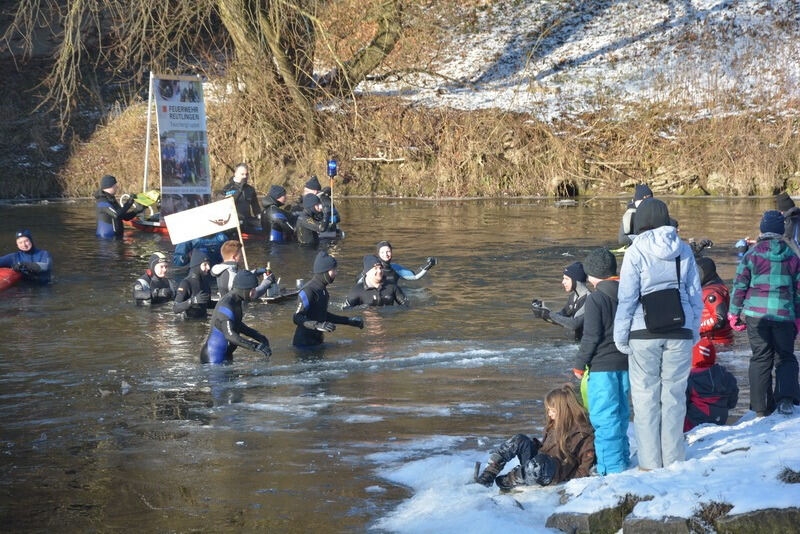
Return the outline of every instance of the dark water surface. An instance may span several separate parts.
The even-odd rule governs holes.
[[[569,379],[576,347],[561,329],[532,319],[528,303],[536,295],[555,305],[565,299],[559,284],[563,265],[584,257],[591,247],[614,242],[624,204],[610,200],[592,202],[589,207],[556,208],[551,201],[519,200],[443,202],[348,200],[339,203],[348,237],[330,250],[339,259],[339,277],[331,289],[333,303],[341,304],[366,254],[383,238],[393,242],[396,262],[415,269],[431,254],[441,261],[423,280],[404,283],[412,309],[366,310],[364,331],[340,326],[320,352],[300,353],[291,348],[293,302],[249,305],[246,322],[269,336],[274,353],[270,362],[240,348],[231,367],[200,366],[198,355],[208,324],[179,321],[168,307],[145,309],[133,306],[130,289],[153,251],[173,249],[166,238],[129,231],[121,242],[104,242],[94,238],[94,209],[90,203],[0,207],[0,253],[14,250],[13,230],[30,227],[38,245],[52,252],[55,263],[54,284],[45,288],[18,286],[0,294],[0,521],[4,531],[84,531],[88,530],[185,531],[191,530],[366,531],[408,494],[377,475],[391,458],[423,456],[451,447],[486,448],[501,437],[542,426],[541,400],[547,390]],[[770,200],[675,200],[667,202],[685,237],[710,238],[717,244],[710,252],[722,277],[730,282],[737,259],[730,246],[739,237],[756,234],[760,212],[773,207]],[[296,278],[308,278],[315,251],[249,240],[246,250],[252,266],[267,263],[291,286]],[[719,357],[740,380],[739,415],[747,408],[747,352],[743,335],[734,350]]]

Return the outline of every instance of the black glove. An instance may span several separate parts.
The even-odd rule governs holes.
[[[23,272],[26,270],[23,264],[18,262],[19,263],[15,263],[12,267],[12,270],[19,273]]]
[[[541,486],[547,486],[552,482],[557,470],[557,463],[553,458],[543,453],[539,453],[535,457],[528,461],[525,467],[525,480],[528,485],[532,481]]]
[[[200,293],[197,295],[192,296],[190,300],[192,304],[200,305],[204,305],[209,303],[210,299],[210,295],[206,293]]]
[[[172,290],[169,288],[159,288],[154,291],[154,296],[161,298],[172,298],[173,294],[172,295]]]
[[[364,329],[364,321],[362,317],[358,316],[356,317],[349,317],[348,320],[348,324],[351,326],[356,327],[360,329]]]
[[[263,355],[267,358],[271,357],[272,352],[269,345],[267,341],[263,341],[258,344],[254,350],[257,352],[261,353]]]
[[[315,329],[322,332],[332,332],[336,329],[336,325],[327,321],[322,322],[316,322]]]
[[[428,257],[426,260],[427,262],[424,268],[426,270],[428,270],[437,264],[437,259],[434,257]]]
[[[331,189],[328,185],[321,190],[319,197],[320,196],[330,196],[331,194]]]
[[[538,299],[534,299],[531,301],[531,305],[533,316],[539,318],[543,318],[544,312],[548,309],[544,306],[542,301]]]

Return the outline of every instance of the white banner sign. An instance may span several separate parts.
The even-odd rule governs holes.
[[[164,220],[167,226],[172,243],[176,244],[214,234],[226,230],[238,227],[238,216],[233,198],[229,197],[222,200],[202,206],[165,216]]]
[[[155,94],[159,140],[161,179],[161,214],[164,216],[205,204],[210,201],[211,186],[206,125],[206,117],[201,80],[196,76],[172,76],[155,74],[153,82],[153,89]]]

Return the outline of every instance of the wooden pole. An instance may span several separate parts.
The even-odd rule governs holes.
[[[143,192],[147,192],[147,187],[149,167],[149,156],[152,114],[153,86],[154,77],[152,71],[150,71],[149,78],[148,98],[147,119],[146,144],[145,149],[144,171],[143,184]],[[159,139],[159,150],[160,148],[160,137]]]

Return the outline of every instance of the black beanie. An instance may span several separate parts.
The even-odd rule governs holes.
[[[269,190],[268,196],[275,200],[284,195],[286,195],[286,189],[279,185],[272,185]]]
[[[584,266],[579,262],[574,262],[563,269],[563,274],[571,278],[575,282],[580,282],[585,283],[587,278],[585,273]]]
[[[707,257],[696,258],[696,262],[699,273],[700,281],[702,285],[716,278],[717,279],[716,266],[713,260]]]
[[[670,225],[670,219],[668,209],[665,203],[660,200],[652,198],[648,198],[643,200],[637,209],[634,219],[634,233],[639,234],[645,231],[650,230],[664,226]]]
[[[327,254],[328,253],[324,251],[320,251],[316,257],[313,266],[313,273],[316,274],[325,273],[331,270],[336,268],[337,264],[336,259]]]
[[[363,268],[364,274],[370,270],[377,264],[381,264],[380,259],[374,255],[365,255],[363,259]]]
[[[164,253],[160,252],[156,252],[151,255],[149,261],[148,266],[151,272],[155,272],[154,269],[157,264],[162,263],[167,263],[167,257]]]
[[[604,279],[615,276],[617,271],[617,264],[615,256],[606,248],[600,248],[591,251],[584,260],[583,265],[586,274],[595,278]]]
[[[782,192],[776,196],[776,206],[778,211],[785,212],[790,209],[795,207],[795,204],[787,192]]]
[[[209,262],[208,254],[200,250],[196,250],[192,252],[190,263],[190,269],[197,267],[204,262]]]
[[[233,282],[233,288],[238,289],[252,289],[258,287],[258,279],[256,275],[252,272],[248,270],[241,270],[236,273]]]
[[[642,200],[648,197],[652,197],[653,193],[649,186],[645,184],[639,184],[635,186],[634,195],[634,201]]]
[[[100,189],[107,189],[118,183],[115,177],[111,175],[105,175],[101,178],[100,185]]]
[[[313,209],[317,204],[322,204],[318,196],[310,193],[303,196],[303,208],[309,210]]]
[[[305,183],[305,187],[312,190],[316,191],[320,191],[322,188],[320,183],[319,180],[316,175],[312,175],[309,180]]]
[[[764,213],[760,223],[760,229],[761,233],[773,233],[783,235],[784,231],[784,217],[779,211],[773,210],[769,210]]]

